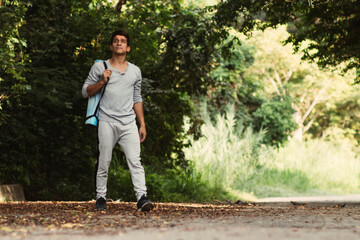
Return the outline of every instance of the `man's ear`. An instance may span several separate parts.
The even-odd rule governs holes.
[[[127,52],[130,52],[131,49],[130,46],[127,46]]]

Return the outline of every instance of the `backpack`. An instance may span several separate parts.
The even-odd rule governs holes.
[[[100,102],[101,98],[102,98],[106,88],[108,81],[107,81],[104,86],[102,91],[100,91],[94,95],[88,98],[88,102],[86,115],[86,119],[85,124],[96,126],[98,125],[98,119]],[[107,67],[107,64],[102,60],[96,60],[95,63],[99,61],[103,61],[105,69],[106,71]]]

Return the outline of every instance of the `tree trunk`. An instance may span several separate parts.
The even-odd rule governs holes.
[[[0,202],[15,201],[25,201],[25,199],[22,185],[18,184],[14,184],[10,185],[0,185]]]

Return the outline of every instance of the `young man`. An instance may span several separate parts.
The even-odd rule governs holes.
[[[112,156],[113,149],[116,143],[121,146],[125,154],[130,171],[133,184],[137,200],[137,206],[140,211],[146,211],[150,210],[154,207],[152,202],[146,198],[145,174],[140,157],[140,143],[144,141],[146,137],[146,131],[141,94],[141,82],[142,78],[140,69],[135,65],[125,60],[127,53],[130,52],[130,38],[127,32],[119,30],[112,33],[110,44],[110,49],[112,52],[112,58],[105,61],[108,68],[106,70],[103,62],[99,61],[93,65],[85,82],[82,89],[82,93],[84,97],[92,96],[102,90],[103,86],[107,83],[103,96],[100,103],[98,130],[99,150],[99,155],[97,163],[96,184],[96,210],[106,210],[106,198],[108,171]],[[135,119],[136,117],[140,125],[138,130]]]

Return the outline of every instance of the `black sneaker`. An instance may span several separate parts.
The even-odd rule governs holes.
[[[138,211],[149,211],[153,209],[154,208],[154,204],[149,200],[147,199],[145,195],[144,195],[138,200],[137,205]]]
[[[95,210],[106,211],[106,200],[104,198],[100,197],[98,200],[97,198]]]

